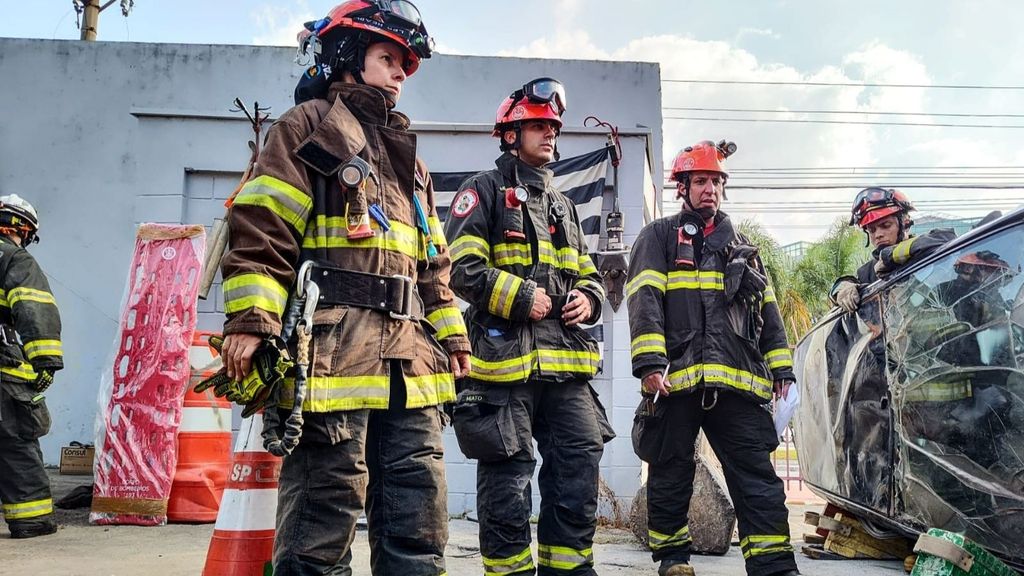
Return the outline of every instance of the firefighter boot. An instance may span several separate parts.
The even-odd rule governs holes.
[[[56,522],[51,521],[40,523],[31,523],[25,524],[21,523],[9,525],[12,540],[13,539],[25,539],[54,534],[57,530]]]
[[[695,573],[693,569],[687,562],[680,560],[674,560],[666,559],[661,562],[658,571],[658,576],[695,576]]]

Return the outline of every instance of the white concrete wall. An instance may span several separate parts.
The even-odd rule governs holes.
[[[47,398],[54,418],[53,430],[43,441],[45,460],[55,464],[60,446],[74,440],[92,440],[100,378],[108,368],[136,226],[140,221],[209,223],[248,159],[246,140],[252,136],[247,120],[228,111],[235,96],[250,105],[255,99],[278,114],[288,108],[299,69],[292,64],[293,49],[267,47],[117,43],[0,39],[0,107],[6,114],[0,125],[0,194],[17,193],[33,202],[42,216],[41,243],[31,248],[49,277],[63,316],[66,366]],[[580,128],[586,115],[595,115],[629,132],[651,131],[655,182],[661,182],[661,77],[656,64],[449,56],[429,59],[406,85],[400,108],[417,123],[489,123],[501,98],[534,76],[555,76],[567,84],[570,107],[560,148],[566,157],[595,149],[604,138]],[[620,497],[631,498],[637,486],[639,465],[628,442],[633,410],[638,398],[638,383],[629,376],[629,339],[624,306],[616,315],[605,305],[606,371],[595,384],[620,437],[608,445],[603,463],[604,478]],[[495,142],[483,133],[421,130],[421,154],[434,171],[456,171],[490,167],[497,152]],[[635,136],[623,138],[624,158],[620,173],[621,204],[627,220],[627,243],[642,226],[643,157],[648,139]],[[475,470],[448,438],[450,507],[454,514],[474,509]],[[222,304],[219,295],[201,305],[200,328],[216,328]]]

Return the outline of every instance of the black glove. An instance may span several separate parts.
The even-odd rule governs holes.
[[[54,374],[52,370],[43,369],[38,372],[36,380],[34,382],[34,389],[37,393],[41,393],[48,389],[52,385],[54,378]]]
[[[751,261],[758,252],[758,248],[750,245],[742,244],[735,247],[732,252],[724,274],[725,294],[727,303],[731,303],[738,298],[743,302],[751,304],[761,299],[768,283],[765,275],[751,265]]]
[[[213,386],[215,395],[224,397],[230,401],[243,405],[242,417],[246,418],[264,407],[269,397],[284,380],[286,373],[294,366],[294,362],[288,357],[288,352],[280,338],[267,337],[262,341],[252,356],[252,370],[239,382],[227,377],[226,368],[222,368],[212,376],[199,382],[194,388],[195,392],[200,393]],[[217,336],[210,336],[210,345],[220,353],[224,338]]]

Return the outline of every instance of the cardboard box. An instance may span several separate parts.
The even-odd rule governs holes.
[[[62,475],[91,475],[93,472],[93,464],[95,456],[95,448],[90,444],[89,446],[65,446],[61,448],[59,472]]]

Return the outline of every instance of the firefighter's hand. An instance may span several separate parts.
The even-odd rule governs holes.
[[[450,353],[450,363],[454,378],[459,379],[468,376],[471,366],[470,353],[462,351]]]
[[[860,302],[859,284],[851,281],[845,281],[840,283],[835,292],[835,298],[836,304],[840,306],[846,312],[851,313],[856,311]]]
[[[670,392],[667,384],[661,371],[657,371],[644,377],[642,380],[642,386],[645,391],[652,394],[657,394],[663,396],[668,396]]]
[[[48,389],[53,382],[54,378],[54,373],[50,370],[42,369],[44,370],[40,370],[34,383],[34,389],[36,393],[41,393]]]
[[[550,311],[552,306],[552,302],[545,289],[540,287],[535,288],[533,303],[529,315],[529,319],[533,321],[538,321],[546,317]]]
[[[571,298],[562,308],[562,319],[566,326],[572,326],[586,321],[591,317],[592,309],[590,298],[579,290],[574,289],[569,293]]]
[[[238,333],[225,336],[221,352],[224,366],[228,377],[239,383],[252,369],[252,357],[264,337],[255,334]]]
[[[788,398],[789,389],[795,381],[788,379],[787,379],[773,381],[773,389],[775,400]]]

